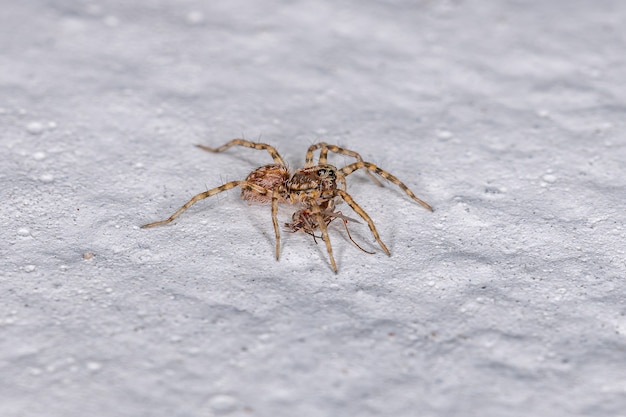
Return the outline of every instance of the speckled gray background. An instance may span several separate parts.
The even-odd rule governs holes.
[[[619,1],[293,1],[3,1],[0,7],[0,415],[8,417],[159,416],[395,416],[626,416],[626,241],[624,204],[626,195],[626,3]],[[390,184],[381,190],[360,173],[350,177],[349,192],[371,215],[393,256],[382,254],[364,224],[350,224],[354,239],[377,254],[367,255],[351,244],[339,222],[332,223],[331,236],[340,273],[332,274],[324,247],[303,234],[284,234],[282,258],[276,263],[269,207],[245,205],[235,190],[202,202],[165,228],[141,230],[138,225],[165,217],[194,194],[244,175],[270,160],[267,154],[239,148],[216,156],[192,147],[199,142],[213,147],[241,136],[274,144],[294,169],[302,164],[307,146],[321,140],[346,146],[392,172],[437,209],[433,214],[423,210]],[[287,221],[293,209],[282,209],[280,221]],[[351,158],[333,157],[337,166]]]

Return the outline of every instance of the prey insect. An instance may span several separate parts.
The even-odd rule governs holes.
[[[399,186],[402,191],[424,208],[433,211],[430,205],[416,196],[406,185],[393,175],[372,163],[364,161],[358,153],[338,146],[321,142],[310,146],[306,153],[304,167],[291,173],[283,159],[273,146],[262,143],[257,143],[242,139],[234,139],[217,148],[200,145],[195,145],[206,151],[215,153],[222,152],[233,146],[238,146],[267,151],[275,163],[262,166],[252,171],[244,180],[232,181],[198,194],[193,197],[166,219],[143,225],[143,229],[170,223],[196,202],[240,186],[242,199],[253,202],[270,204],[276,243],[275,250],[276,260],[280,255],[280,231],[278,219],[278,204],[289,204],[298,208],[288,226],[294,231],[303,231],[314,236],[318,229],[326,247],[332,269],[336,273],[337,269],[328,232],[328,225],[334,218],[342,218],[347,229],[346,220],[341,213],[335,211],[336,202],[342,200],[365,221],[378,244],[386,254],[390,256],[390,252],[382,241],[371,217],[361,208],[347,191],[347,176],[358,170],[364,170],[377,184],[381,185],[375,174]],[[351,157],[357,160],[339,169],[327,162],[329,152]],[[318,163],[314,164],[314,152],[319,149]]]
[[[291,232],[296,232],[301,231],[312,236],[315,243],[317,244],[317,239],[322,237],[315,234],[316,230],[321,229],[317,218],[310,209],[304,208],[295,212],[292,216],[292,223],[285,223],[287,230]],[[367,251],[363,248],[353,239],[351,234],[347,225],[349,221],[360,223],[356,220],[343,215],[342,212],[334,210],[334,200],[331,200],[331,207],[323,211],[322,214],[323,219],[326,224],[326,228],[334,219],[341,219],[347,233],[348,237],[353,244],[362,251],[369,254],[374,254],[374,252]]]

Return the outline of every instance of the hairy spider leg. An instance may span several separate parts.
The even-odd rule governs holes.
[[[393,175],[372,163],[361,161],[357,161],[338,170],[344,177],[359,169],[366,169],[375,173],[387,180],[399,186],[406,194],[423,207],[432,212],[433,208],[427,203],[416,196],[406,185]]]
[[[257,143],[242,139],[237,138],[232,140],[225,144],[217,148],[213,148],[203,145],[197,144],[196,147],[212,153],[218,153],[223,151],[233,146],[241,146],[251,148],[258,150],[266,150],[277,164],[284,166],[286,165],[283,159],[274,147],[270,145],[262,143]]]
[[[309,146],[306,154],[305,161],[305,167],[313,166],[313,152],[318,149],[320,149],[320,153],[318,161],[318,165],[327,164],[327,159],[328,151],[356,158],[357,161],[364,161],[360,154],[354,151],[334,145],[322,142]],[[379,187],[384,185],[372,174],[368,171],[365,172]]]
[[[364,220],[365,220],[369,227],[376,240],[387,255],[390,255],[390,252],[386,246],[382,241],[374,224],[374,223],[370,217],[354,200],[348,193],[342,190],[337,190],[338,195]]]
[[[280,233],[277,214],[278,214],[278,205],[280,197],[280,192],[279,187],[275,187],[272,192],[271,205],[271,215],[275,233],[276,245],[275,249],[276,255],[276,259],[279,260],[280,252]]]
[[[316,217],[316,220],[322,233],[322,238],[325,243],[326,247],[330,260],[333,271],[336,273],[338,272],[337,266],[333,254],[332,247],[328,233],[327,225],[323,217],[319,206],[314,204],[310,206],[311,210]]]
[[[204,192],[198,194],[193,197],[186,203],[182,206],[167,219],[143,225],[141,228],[148,228],[165,224],[170,223],[190,207],[197,202],[204,199],[220,193],[227,190],[240,186],[242,188],[252,192],[256,192],[262,195],[268,194],[271,191],[256,184],[244,180],[242,181],[232,181]]]

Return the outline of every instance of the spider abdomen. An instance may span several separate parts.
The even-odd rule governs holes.
[[[268,190],[273,190],[277,187],[283,185],[289,180],[290,176],[288,168],[284,165],[270,164],[258,168],[253,171],[246,177],[246,181],[262,187]],[[262,195],[255,191],[254,190],[243,187],[241,193],[241,198],[244,200],[256,203],[270,203],[272,198],[271,193]]]

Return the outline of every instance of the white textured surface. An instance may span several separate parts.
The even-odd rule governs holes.
[[[626,161],[626,3],[617,0],[589,1],[276,1],[15,1],[3,0],[0,18],[0,194],[0,416],[149,416],[626,416]],[[195,142],[215,146],[242,134],[274,144],[294,168],[302,163],[306,146],[319,140],[343,144],[397,175],[437,210],[431,215],[390,185],[379,190],[363,174],[351,177],[350,192],[372,216],[393,255],[387,258],[377,249],[365,225],[351,225],[355,239],[378,252],[368,256],[350,244],[338,223],[331,232],[340,274],[331,273],[324,248],[305,235],[285,235],[280,263],[273,260],[273,234],[268,207],[246,206],[235,191],[197,204],[172,226],[140,231],[138,225],[165,217],[196,192],[242,176],[270,159],[264,153],[240,148],[217,156],[193,148]]]

